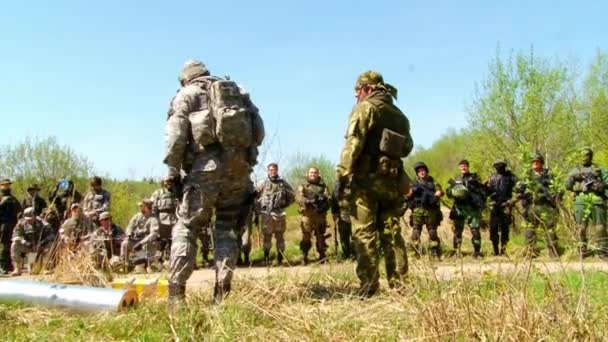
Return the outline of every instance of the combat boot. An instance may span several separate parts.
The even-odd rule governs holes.
[[[266,266],[270,266],[270,252],[269,250],[265,250],[264,253],[264,265]]]
[[[173,311],[179,309],[184,302],[185,298],[186,285],[168,285],[168,310]]]
[[[280,250],[277,254],[277,266],[281,266],[283,261],[283,254]]]
[[[500,247],[499,249],[499,245],[498,241],[492,241],[493,247],[494,256],[498,256],[502,254],[501,251]]]
[[[324,264],[327,260],[326,256],[325,251],[320,251],[319,254],[319,258],[318,262],[322,264]]]
[[[250,266],[251,263],[250,262],[249,254],[245,254],[244,257],[244,265],[246,266]]]
[[[430,249],[431,254],[431,258],[436,260],[440,260],[441,256],[441,250],[440,246],[432,246]]]
[[[23,267],[23,263],[19,263],[15,262],[13,264],[13,270],[10,274],[10,276],[19,276],[23,273],[21,271]]]
[[[308,256],[308,252],[307,252],[303,254],[303,262],[302,260],[303,265],[307,265],[309,262]]]
[[[213,299],[215,304],[217,305],[221,303],[227,296],[231,290],[231,284],[229,283],[221,285],[216,283],[214,287],[214,292]]]

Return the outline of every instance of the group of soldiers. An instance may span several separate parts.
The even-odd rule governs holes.
[[[437,228],[442,220],[441,201],[445,194],[454,201],[449,215],[454,227],[453,248],[459,254],[465,225],[470,227],[475,258],[481,256],[480,224],[484,207],[489,203],[491,239],[495,255],[505,254],[514,207],[520,212],[526,229],[525,235],[531,254],[535,255],[538,232],[542,232],[551,255],[559,256],[560,250],[554,230],[562,194],[539,154],[534,156],[529,170],[517,179],[501,159],[494,164],[496,171],[486,183],[475,173],[470,172],[467,159],[459,163],[460,174],[449,182],[446,192],[430,175],[428,166],[421,162],[414,166],[415,179],[409,179],[402,160],[409,155],[413,147],[409,121],[394,102],[399,92],[376,71],[367,71],[358,76],[354,90],[356,104],[349,117],[343,146],[336,172],[337,185],[330,192],[316,167],[309,168],[305,182],[294,190],[279,174],[279,166],[273,162],[267,166],[268,177],[256,187],[250,178],[265,134],[262,118],[247,92],[230,79],[213,76],[201,61],[189,60],[179,74],[180,87],[170,102],[166,124],[164,163],[168,169],[162,188],[140,203],[140,212],[131,219],[125,233],[111,222],[109,193],[101,188],[101,179],[94,178],[81,208],[81,196],[68,179],[60,181],[50,197],[50,204],[46,209],[35,185],[29,189],[21,221],[17,216],[22,206],[10,194],[10,181],[1,181],[0,223],[2,243],[1,268],[9,271],[11,255],[18,274],[25,253],[45,249],[57,233],[65,244],[77,244],[86,239],[105,259],[117,255],[124,259],[131,253],[142,251],[146,267],[153,267],[157,257],[168,261],[169,306],[179,305],[185,297],[186,282],[196,267],[197,240],[201,240],[203,259],[208,262],[211,243],[215,273],[214,300],[218,303],[230,292],[234,270],[239,262],[248,263],[251,246],[251,222],[258,221],[262,225],[264,260],[269,264],[273,235],[276,241],[277,263],[283,263],[285,247],[286,208],[297,201],[301,217],[303,263],[309,262],[313,241],[321,263],[327,259],[327,214],[330,210],[341,241],[343,258],[356,258],[356,273],[361,282],[360,295],[371,296],[379,289],[379,263],[383,255],[389,287],[401,286],[408,271],[408,260],[401,222],[407,209],[411,209],[412,242],[415,253],[421,252],[420,236],[425,225],[428,231],[431,257],[440,258],[442,250]],[[608,191],[608,173],[592,162],[593,152],[585,148],[581,153],[581,164],[569,174],[565,188],[575,193],[574,214],[579,234],[581,256],[597,250],[602,257],[608,256],[606,245],[606,202]],[[591,225],[597,239],[596,249],[589,249],[587,234]],[[45,212],[46,221],[37,218]]]
[[[462,240],[462,235],[465,224],[469,226],[471,231],[474,258],[481,256],[481,242],[480,225],[484,208],[488,201],[490,237],[495,255],[505,254],[514,212],[519,212],[526,241],[526,254],[531,257],[537,256],[540,252],[537,246],[539,234],[544,240],[550,256],[559,257],[563,250],[557,239],[556,228],[564,192],[544,164],[544,157],[537,153],[532,158],[530,168],[520,177],[516,177],[508,168],[505,160],[498,160],[493,164],[495,171],[486,182],[482,182],[478,175],[469,171],[469,163],[466,159],[459,162],[460,175],[449,181],[446,195],[454,201],[450,215],[454,228],[453,248],[458,254]],[[572,192],[574,197],[574,220],[579,241],[579,251],[581,258],[596,254],[603,258],[608,258],[608,237],[606,223],[606,200],[608,196],[608,171],[593,163],[593,150],[584,147],[580,152],[580,164],[569,173],[565,182],[565,190]],[[440,241],[437,232],[437,228],[442,219],[440,203],[444,194],[441,187],[429,174],[428,167],[423,163],[417,163],[414,167],[416,177],[407,196],[412,210],[411,221],[413,232],[411,238],[415,252],[419,253],[420,235],[425,225],[429,235],[431,256],[439,257],[441,253]],[[592,248],[590,248],[589,235],[593,235]]]

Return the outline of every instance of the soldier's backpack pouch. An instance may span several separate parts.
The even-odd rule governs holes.
[[[245,95],[241,91],[237,84],[230,80],[220,80],[212,83],[209,90],[209,105],[215,121],[215,131],[217,139],[222,145],[227,146],[243,147],[247,148],[253,145],[254,136],[253,125],[253,120],[251,114],[249,113]]]
[[[217,142],[217,139],[215,133],[215,120],[209,108],[207,94],[203,94],[200,99],[199,109],[189,115],[189,120],[191,125],[192,135],[195,142],[200,146],[205,146]]]
[[[406,147],[407,143],[407,139],[402,135],[396,132],[389,129],[385,128],[382,132],[379,148],[380,152],[392,158],[401,158],[407,155]]]

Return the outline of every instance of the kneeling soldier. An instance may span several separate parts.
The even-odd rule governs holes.
[[[35,216],[34,208],[30,207],[24,210],[23,218],[18,223],[14,229],[12,238],[11,255],[14,269],[11,275],[16,276],[20,275],[23,267],[24,260],[24,256],[29,253],[36,253],[36,260],[41,260],[44,255],[47,251],[54,239],[53,229],[49,224]]]

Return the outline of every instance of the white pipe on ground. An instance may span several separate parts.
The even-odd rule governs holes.
[[[136,305],[138,301],[137,293],[132,290],[121,290],[106,288],[99,288],[21,280],[8,280],[0,280],[0,302],[9,304],[20,303],[31,305],[40,305],[50,307],[57,307],[86,312],[95,312],[110,311],[115,312],[128,309]]]

